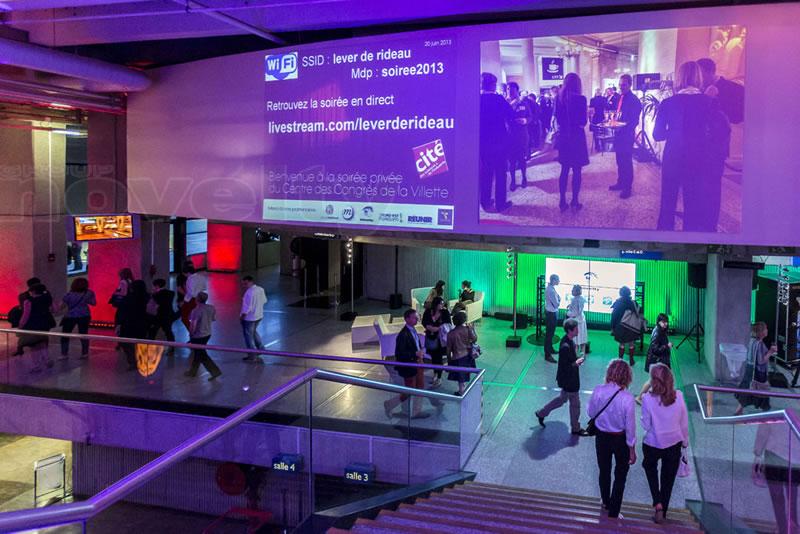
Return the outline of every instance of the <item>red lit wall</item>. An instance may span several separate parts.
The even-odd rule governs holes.
[[[191,255],[186,258],[191,262],[195,269],[207,269],[207,257],[206,253],[201,253],[199,254]]]
[[[119,270],[125,267],[132,268],[134,279],[141,279],[141,242],[139,238],[130,240],[104,241],[90,242],[89,247],[89,281],[91,289],[96,293],[97,305],[92,311],[92,320],[100,322],[113,323],[115,310],[108,302],[119,282]]]
[[[242,260],[242,230],[240,226],[236,225],[213,223],[208,223],[208,238],[207,267],[209,271],[234,272],[241,270]]]

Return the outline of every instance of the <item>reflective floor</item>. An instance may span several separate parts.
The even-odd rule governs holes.
[[[485,317],[476,327],[484,353],[477,364],[486,370],[483,394],[483,419],[484,437],[467,465],[482,481],[598,496],[594,440],[569,435],[567,407],[552,413],[544,430],[538,426],[532,412],[556,395],[555,366],[544,361],[541,347],[525,342],[520,349],[506,349],[504,340],[510,332],[510,322]],[[70,360],[56,362],[53,368],[39,374],[30,374],[30,355],[0,361],[0,383],[145,398],[199,405],[234,407],[258,397],[307,369],[308,365],[273,357],[265,358],[265,366],[243,362],[239,353],[210,352],[224,374],[211,383],[204,372],[194,379],[183,375],[189,364],[189,351],[180,351],[174,356],[163,356],[155,372],[147,378],[136,372],[126,372],[124,358],[111,343],[95,342],[88,362],[77,359],[78,347],[73,345]],[[350,340],[350,323],[338,320],[341,309],[317,309],[287,306],[299,300],[296,279],[279,276],[273,268],[257,273],[270,298],[260,330],[267,349],[379,359],[378,345],[352,350]],[[403,424],[400,418],[387,419],[381,402],[389,396],[352,387],[326,383],[314,388],[314,415],[392,425]],[[237,275],[211,274],[210,279],[210,301],[219,310],[211,344],[243,346],[238,318],[239,288]],[[606,331],[589,331],[593,350],[581,371],[583,412],[591,389],[602,381],[606,364],[616,353],[616,346]],[[694,382],[712,383],[706,364],[701,362],[687,342],[675,355],[677,382],[684,385]],[[443,430],[458,430],[458,405],[449,402],[442,412],[427,406],[430,417],[413,424]],[[320,367],[381,380],[393,380],[382,364],[319,364]],[[631,468],[625,499],[638,502],[651,501],[640,462]],[[695,475],[677,481],[672,499],[681,507],[685,498],[700,498]],[[387,313],[399,315],[403,310],[389,310],[385,302],[361,301],[356,307],[360,314]],[[633,390],[638,391],[644,381],[643,357],[638,355]],[[307,409],[287,400],[279,409],[298,412]],[[173,327],[179,341],[187,341],[187,335],[179,321]],[[440,391],[450,394],[456,384],[444,380]],[[50,349],[53,359],[58,357],[58,347],[52,343]],[[5,354],[5,347],[0,346],[0,355]]]

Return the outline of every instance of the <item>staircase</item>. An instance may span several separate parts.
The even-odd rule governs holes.
[[[689,511],[682,509],[670,510],[667,522],[661,525],[652,522],[652,507],[640,504],[624,504],[622,508],[623,519],[611,519],[602,515],[599,500],[595,498],[508,487],[482,483],[468,482],[415,500],[412,504],[400,504],[396,510],[382,510],[375,519],[358,518],[349,531],[335,528],[328,529],[328,534],[340,534],[348,532],[379,533],[456,533],[463,534],[484,532],[505,533],[564,533],[587,532],[627,533],[670,533],[691,534],[703,532]]]

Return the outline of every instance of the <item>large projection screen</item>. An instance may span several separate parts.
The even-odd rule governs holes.
[[[635,293],[636,275],[636,266],[632,263],[608,262],[577,259],[553,258],[548,257],[545,261],[546,280],[549,280],[551,275],[555,274],[559,276],[560,282],[556,289],[561,297],[560,309],[567,309],[573,297],[572,292],[573,286],[577,285],[581,287],[582,295],[586,300],[585,312],[612,313],[612,303],[619,297],[619,289],[623,286],[627,286]]]
[[[693,243],[799,245],[800,160],[792,143],[800,117],[800,55],[781,52],[800,49],[800,35],[792,21],[800,19],[800,4],[784,4],[686,9],[461,27],[327,42],[223,57],[159,69],[153,88],[130,97],[128,119],[129,209],[141,213],[340,229],[360,235],[382,230],[564,238]]]

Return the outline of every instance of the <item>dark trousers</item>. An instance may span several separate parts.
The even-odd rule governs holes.
[[[63,333],[71,333],[76,326],[79,334],[87,334],[89,329],[90,317],[86,316],[87,317],[78,317],[76,318],[64,317],[61,322]],[[68,338],[61,338],[61,354],[65,356],[68,355],[70,339]],[[89,349],[89,339],[81,339],[81,355],[88,355]]]
[[[545,323],[546,329],[545,334],[544,349],[545,355],[552,355],[554,351],[552,344],[557,322],[557,312],[545,312]]]
[[[221,371],[208,354],[206,350],[202,349],[193,349],[191,366],[189,371],[192,375],[196,375],[201,364],[205,367],[205,368],[212,376],[221,374]],[[210,339],[210,335],[205,337],[195,338],[194,337],[190,338],[190,344],[206,345]]]
[[[632,141],[629,143],[622,141],[622,146],[615,146],[615,155],[618,172],[618,183],[621,187],[622,192],[631,192],[634,175],[633,166],[633,160]]]
[[[488,211],[492,206],[492,190],[494,185],[494,203],[496,208],[501,208],[505,206],[506,202],[506,159],[501,155],[481,156],[479,177],[480,185],[480,201],[483,208]]]
[[[559,186],[561,201],[566,203],[566,194],[568,182],[568,177],[570,169],[572,169],[572,202],[577,204],[582,180],[582,175],[581,177],[582,168],[578,166],[571,167],[561,164],[561,171],[559,179]]]
[[[599,471],[599,486],[602,501],[608,511],[609,517],[618,517],[622,503],[629,466],[630,453],[625,434],[610,434],[598,430],[595,442],[596,454]],[[612,458],[614,462],[614,474],[613,489],[611,478]]]
[[[175,338],[172,329],[172,325],[173,321],[169,318],[159,318],[155,317],[150,327],[149,336],[150,339],[155,339],[158,334],[159,330],[163,331],[167,341],[174,342]]]
[[[431,357],[431,363],[434,365],[444,365],[444,360],[445,348],[437,348],[439,349],[430,350],[428,351]],[[435,377],[441,379],[442,375],[442,371],[437,369],[434,373]]]
[[[662,505],[665,518],[667,513],[674,483],[680,464],[682,443],[679,442],[672,446],[662,449],[643,444],[643,459],[642,466],[645,471],[654,506],[658,504]],[[659,477],[658,464],[661,460],[661,471]]]

